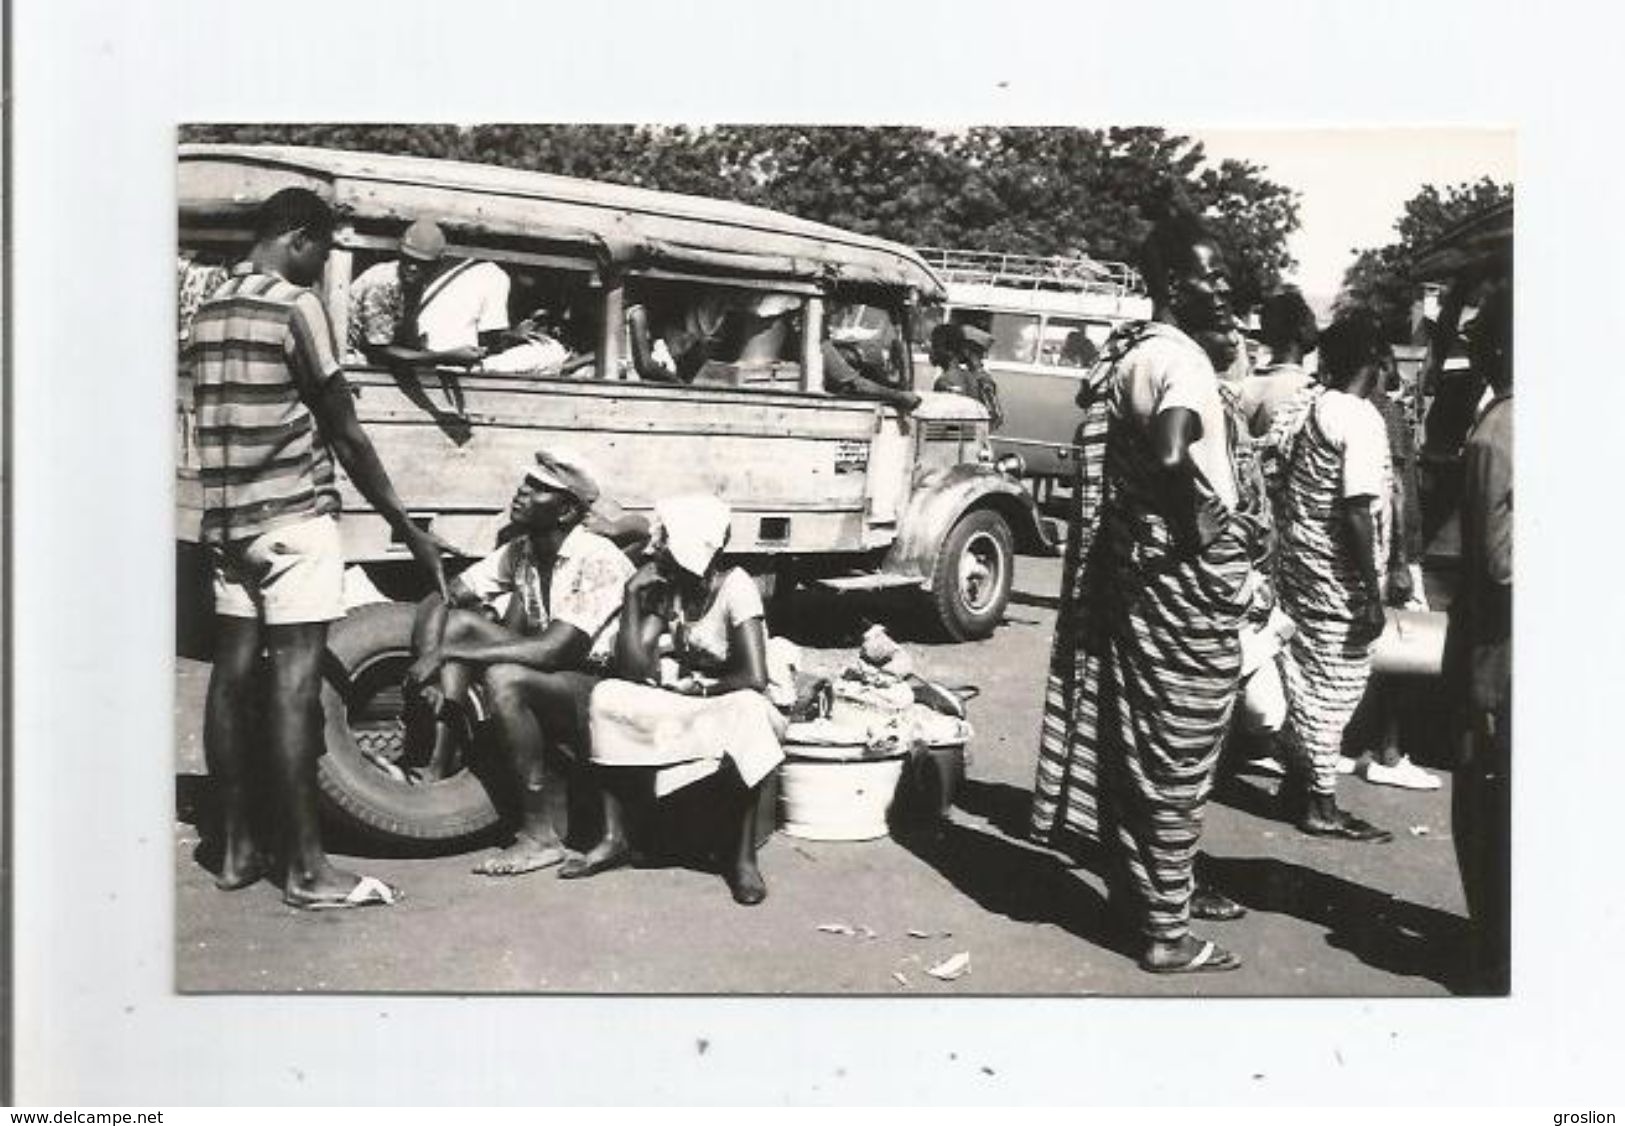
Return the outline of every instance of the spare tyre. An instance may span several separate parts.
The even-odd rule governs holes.
[[[318,784],[328,814],[370,838],[401,845],[430,842],[453,843],[475,838],[498,822],[499,812],[482,780],[467,766],[445,779],[430,782],[412,781],[403,757],[406,743],[401,684],[411,661],[411,635],[416,607],[403,603],[384,603],[358,607],[330,628],[322,694],[325,721],[325,752],[318,761]]]

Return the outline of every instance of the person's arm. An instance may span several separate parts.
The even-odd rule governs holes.
[[[658,641],[665,623],[647,605],[649,598],[666,581],[652,561],[643,565],[627,583],[623,593],[622,615],[615,646],[615,669],[622,678],[640,683],[651,683],[657,681],[659,668]]]
[[[653,341],[646,308],[641,305],[632,305],[626,313],[629,348],[634,369],[641,380],[653,382],[672,383],[678,381],[676,373],[655,360],[653,352]]]
[[[1202,502],[1197,486],[1196,469],[1189,452],[1192,445],[1203,436],[1200,416],[1193,410],[1182,407],[1168,407],[1154,416],[1152,427],[1152,444],[1158,467],[1162,492],[1168,499],[1167,518],[1176,541],[1190,549],[1199,550],[1213,541],[1219,530],[1207,505]]]
[[[1371,510],[1372,496],[1350,496],[1342,501],[1343,522],[1348,544],[1353,552],[1364,595],[1364,599],[1357,622],[1365,636],[1364,640],[1373,640],[1382,633],[1386,620],[1375,554],[1375,523]]]
[[[568,359],[558,368],[558,376],[568,376],[583,368],[588,367],[596,363],[596,351],[579,354]]]
[[[481,599],[458,578],[450,580],[448,594],[444,597],[435,592],[427,596],[419,603],[418,621],[414,631],[414,660],[402,682],[408,691],[428,689],[430,681],[447,659],[442,648],[447,624],[452,609],[471,609],[479,605]]]
[[[841,397],[879,401],[892,406],[904,414],[910,413],[919,406],[921,399],[917,393],[892,388],[864,376],[856,370],[833,343],[826,341],[822,348],[826,385],[832,392]]]
[[[481,361],[489,351],[482,334],[480,345],[434,351],[398,343],[368,349],[366,354],[371,362],[378,366],[391,367],[417,367],[436,366],[471,367]]]
[[[1484,588],[1489,599],[1480,628],[1480,637],[1503,638],[1510,636],[1513,569],[1513,480],[1511,443],[1475,439],[1468,442],[1464,458],[1463,525],[1475,533],[1475,542],[1463,542],[1464,564],[1475,568],[1486,582]],[[1510,403],[1492,409],[1511,410]]]
[[[1356,623],[1367,640],[1374,640],[1382,631],[1385,621],[1380,574],[1389,561],[1376,558],[1377,518],[1373,513],[1374,502],[1390,503],[1389,473],[1384,469],[1388,459],[1389,434],[1379,411],[1370,403],[1332,392],[1323,397],[1317,418],[1323,433],[1340,454],[1339,491],[1345,544],[1352,551],[1364,598]]]
[[[360,425],[348,385],[340,374],[327,381],[313,406],[319,428],[359,492],[387,522],[417,562],[428,571],[443,596],[448,592],[441,554],[462,555],[462,550],[431,531],[420,527],[411,521],[365,430]]]
[[[762,617],[754,617],[735,624],[729,629],[729,660],[727,669],[703,694],[717,696],[740,690],[765,691],[768,683],[766,655],[766,631]]]
[[[574,626],[556,619],[548,624],[539,635],[495,642],[466,641],[443,644],[440,649],[444,659],[480,665],[501,664],[516,664],[543,671],[553,671],[577,666],[586,658],[591,638]]]
[[[411,521],[370,440],[356,416],[353,398],[333,350],[331,329],[318,300],[308,292],[294,305],[289,321],[288,356],[301,384],[301,393],[312,412],[320,433],[365,499],[386,520],[417,561],[429,572],[443,598],[448,593],[441,552],[460,555],[460,549]]]

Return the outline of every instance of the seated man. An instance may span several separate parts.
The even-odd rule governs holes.
[[[435,717],[434,745],[428,772],[432,779],[446,776],[454,748],[457,714],[465,710],[469,688],[476,678],[485,690],[503,752],[518,781],[520,818],[512,844],[474,869],[481,875],[516,875],[558,864],[565,855],[552,817],[559,797],[545,783],[544,750],[578,750],[587,697],[610,663],[616,634],[613,624],[633,565],[613,542],[581,526],[600,501],[600,490],[584,464],[566,454],[541,450],[526,471],[512,502],[510,532],[502,547],[452,580],[449,603],[432,594],[421,604],[414,632],[415,660],[407,676],[408,692],[418,688]]]
[[[352,281],[348,346],[376,365],[390,368],[436,366],[475,368],[487,353],[510,344],[508,305],[510,279],[498,264],[446,256],[446,236],[432,220],[418,219],[402,235],[396,260],[377,263]],[[463,407],[461,391],[453,380],[442,381],[459,414]]]

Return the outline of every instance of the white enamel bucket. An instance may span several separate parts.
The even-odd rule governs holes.
[[[906,758],[902,752],[883,758],[862,758],[863,748],[786,745],[786,759],[780,769],[780,802],[781,830],[788,835],[809,840],[846,841],[870,840],[888,836],[888,818]]]

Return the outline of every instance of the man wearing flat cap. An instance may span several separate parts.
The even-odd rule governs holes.
[[[516,875],[556,865],[565,857],[553,817],[564,795],[547,781],[547,753],[580,753],[587,697],[612,658],[616,633],[613,623],[634,567],[614,543],[583,525],[617,506],[603,497],[588,465],[576,456],[556,449],[539,451],[524,471],[510,508],[511,523],[502,546],[452,580],[447,601],[431,594],[420,606],[413,634],[416,659],[407,676],[408,691],[418,690],[434,723],[434,745],[427,772],[431,779],[449,774],[460,736],[469,734],[469,689],[480,685],[503,751],[519,786],[519,818],[512,843],[474,869],[481,875]]]
[[[349,347],[380,367],[431,366],[471,367],[506,341],[510,326],[508,311],[510,279],[497,263],[454,258],[446,254],[447,239],[437,222],[421,217],[400,236],[397,258],[372,265],[352,282]]]
[[[952,364],[937,381],[933,390],[964,395],[980,401],[989,412],[991,429],[999,430],[1004,418],[995,382],[984,366],[985,357],[990,350],[994,339],[990,333],[974,325],[960,325],[958,353]]]

